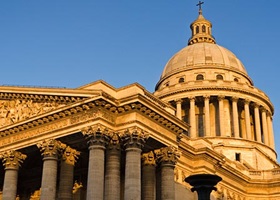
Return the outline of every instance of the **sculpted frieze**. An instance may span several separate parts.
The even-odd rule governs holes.
[[[37,115],[56,109],[56,108],[64,106],[64,104],[59,104],[55,102],[34,102],[31,100],[22,100],[16,99],[18,100],[0,100],[0,127],[5,126],[21,121],[25,120]]]
[[[0,138],[0,147],[2,147],[8,145],[12,143],[23,141],[34,137],[38,137],[40,135],[44,135],[50,132],[57,131],[68,126],[70,126],[81,123],[86,122],[99,118],[102,118],[107,120],[110,122],[114,123],[115,116],[112,115],[108,113],[107,114],[105,110],[96,109],[92,109],[84,112],[78,113],[73,115],[69,117],[70,118],[66,117],[63,119],[59,119],[59,121],[53,121],[52,123],[48,123],[29,130],[29,129],[18,133],[14,135],[10,135],[2,138]]]

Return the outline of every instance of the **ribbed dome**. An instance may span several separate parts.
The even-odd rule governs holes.
[[[221,67],[225,69],[227,68],[230,70],[239,70],[242,74],[247,75],[247,73],[242,63],[232,52],[227,49],[216,44],[202,42],[204,43],[197,43],[187,46],[175,54],[167,63],[160,78],[163,78],[167,76],[180,71],[185,70],[195,69],[197,67],[207,67],[211,68],[216,67]]]

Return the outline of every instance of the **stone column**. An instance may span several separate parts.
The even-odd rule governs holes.
[[[182,99],[178,99],[177,101],[176,99],[176,113],[177,119],[178,117],[181,121],[182,117]]]
[[[264,140],[264,144],[269,145],[269,139],[268,132],[267,121],[267,117],[266,110],[263,106],[261,109],[262,121],[262,128]]]
[[[114,133],[113,135],[112,133],[111,139],[107,148],[106,157],[106,163],[105,184],[105,200],[120,200],[120,193],[121,177],[120,173],[121,169],[121,156],[120,139],[118,134]]]
[[[58,200],[72,200],[73,198],[73,186],[74,170],[74,166],[80,152],[76,151],[77,150],[70,148],[72,147],[67,146],[64,152],[63,152],[61,164],[60,173],[59,187],[58,194]]]
[[[191,97],[189,98],[190,102],[190,136],[191,138],[195,138],[197,136],[196,129],[196,123],[195,108],[195,97]]]
[[[9,151],[7,151],[1,154],[0,157],[2,159],[3,165],[5,169],[4,183],[3,188],[3,193],[2,199],[5,200],[15,200],[16,198],[17,191],[18,173],[19,168],[21,163],[25,160],[27,156],[17,151],[11,150]]]
[[[148,137],[144,132],[145,131],[138,129],[140,128],[136,128],[134,129],[125,131],[121,138],[123,142],[126,154],[125,173],[125,179],[124,196],[124,200],[141,200],[141,156],[142,148]]]
[[[105,147],[108,143],[109,139],[109,135],[107,130],[105,127],[97,126],[92,126],[82,130],[82,132],[88,142],[89,154],[88,175],[87,186],[87,190],[86,199],[94,199],[103,200],[104,198],[104,176],[105,154]]]
[[[246,99],[245,101],[244,99],[244,105],[245,119],[246,135],[247,139],[250,140],[252,139],[251,129],[250,114],[249,105],[250,101]]]
[[[272,117],[271,113],[267,112],[267,121],[268,125],[269,139],[269,144],[271,148],[275,149],[274,137],[273,126],[272,121]]]
[[[204,96],[204,100],[205,116],[205,136],[211,136],[210,123],[210,109],[209,104],[210,96]]]
[[[142,155],[142,200],[155,200],[156,198],[156,164],[154,155],[153,151],[151,151]]]
[[[55,200],[56,198],[56,191],[57,171],[57,167],[58,157],[61,152],[66,148],[66,145],[61,143],[62,142],[52,139],[48,139],[50,140],[45,140],[37,144],[37,145],[41,152],[43,157],[43,170],[41,186],[41,193],[40,200]]]
[[[255,124],[256,136],[256,138],[257,136],[256,141],[260,142],[262,141],[261,138],[261,130],[260,121],[259,106],[257,103],[254,103],[254,108]]]
[[[220,135],[222,136],[226,136],[225,130],[224,113],[224,103],[223,103],[225,96],[218,96],[219,106],[219,117],[220,131]]]
[[[232,97],[232,102],[233,118],[233,123],[234,137],[236,138],[240,137],[239,128],[239,123],[238,112],[238,108],[237,104],[239,99],[238,97]]]
[[[175,200],[175,188],[174,173],[174,169],[177,161],[180,156],[179,152],[178,151],[175,147],[171,146],[163,148],[162,148],[158,150],[155,150],[156,158],[159,165],[161,169],[161,193],[160,191],[161,196],[160,200]]]

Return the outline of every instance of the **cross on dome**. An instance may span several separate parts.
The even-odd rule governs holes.
[[[199,6],[199,14],[202,14],[202,4],[204,4],[204,2],[200,1],[199,2],[196,6]]]

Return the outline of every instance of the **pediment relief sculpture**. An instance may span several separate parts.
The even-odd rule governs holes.
[[[22,100],[16,99],[18,100],[0,100],[0,127],[6,126],[20,121],[26,120],[34,116],[42,114],[50,111],[63,106],[66,104],[61,104],[54,102],[34,102],[31,100]]]

